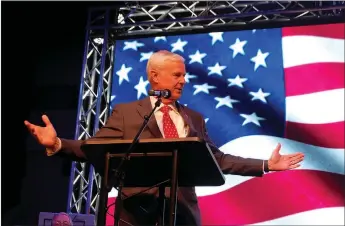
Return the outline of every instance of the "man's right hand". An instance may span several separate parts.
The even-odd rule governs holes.
[[[46,115],[42,115],[42,119],[45,124],[45,127],[38,126],[30,123],[29,121],[25,120],[24,123],[34,138],[42,145],[47,148],[53,148],[57,141],[57,134],[52,124],[49,119]]]

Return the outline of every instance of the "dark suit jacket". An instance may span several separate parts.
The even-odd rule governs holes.
[[[262,176],[263,172],[262,168],[263,160],[243,158],[222,153],[212,142],[209,138],[206,129],[204,120],[201,114],[177,103],[176,104],[177,108],[184,120],[189,126],[188,137],[199,137],[205,140],[209,145],[220,167],[224,174],[234,174],[246,176]],[[111,115],[108,119],[107,123],[96,133],[94,137],[108,137],[122,139],[133,139],[141,126],[145,115],[149,115],[152,108],[149,97],[130,103],[119,104],[114,108]],[[178,201],[194,219],[196,225],[200,225],[201,220],[194,186],[187,188],[179,188],[178,197]],[[58,155],[67,155],[78,161],[86,161],[85,157],[80,148],[82,141],[78,141],[62,139],[62,149]],[[153,115],[147,127],[143,132],[140,138],[163,138],[156,121]],[[123,194],[130,195],[144,189],[145,188],[123,188]],[[145,193],[158,195],[158,189],[152,189]],[[165,193],[169,198],[169,190]]]

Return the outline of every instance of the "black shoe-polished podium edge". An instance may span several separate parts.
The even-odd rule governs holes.
[[[120,205],[116,207],[115,223],[118,223],[122,204],[121,200],[122,198],[121,192],[123,187],[153,187],[157,186],[161,188],[171,187],[170,197],[169,226],[175,226],[176,220],[177,192],[177,187],[210,186],[219,186],[225,184],[225,179],[220,168],[215,159],[207,143],[197,137],[189,137],[185,138],[176,138],[166,139],[162,138],[144,139],[138,140],[136,146],[128,156],[125,166],[122,171],[122,176],[121,185],[110,177],[118,167],[125,156],[127,156],[127,151],[134,140],[121,140],[109,138],[92,138],[83,142],[82,149],[88,160],[94,167],[96,172],[100,174],[102,178],[102,182],[99,200],[99,207],[97,217],[97,226],[105,225],[106,209],[108,194],[112,187],[119,187],[119,193],[117,198],[120,199]],[[163,213],[159,223],[164,223],[164,211],[160,211]],[[160,201],[165,197],[159,197]],[[160,196],[165,194],[160,192]],[[126,199],[131,197],[125,197]]]

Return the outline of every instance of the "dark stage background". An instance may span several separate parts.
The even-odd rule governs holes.
[[[35,123],[42,123],[40,118],[42,113],[48,114],[60,137],[73,138],[74,134],[78,98],[84,48],[85,29],[87,20],[87,9],[92,6],[113,4],[115,3],[77,2],[73,3],[61,2],[1,2],[2,52],[1,80],[2,104],[2,140],[1,152],[2,156],[2,184],[1,188],[2,196],[2,225],[24,224],[37,225],[39,212],[57,212],[66,211],[69,179],[70,161],[57,158],[50,158],[45,156],[44,149],[36,144],[25,128],[23,121],[27,119]]]

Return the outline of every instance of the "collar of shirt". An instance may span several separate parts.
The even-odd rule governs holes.
[[[157,100],[157,98],[152,96],[150,96],[150,100],[152,108],[153,109],[155,105],[155,103]],[[175,103],[167,105],[170,106],[175,113],[179,114],[179,113],[175,104]],[[164,106],[163,102],[159,107],[156,108],[155,113],[158,111],[159,111],[160,108]]]

